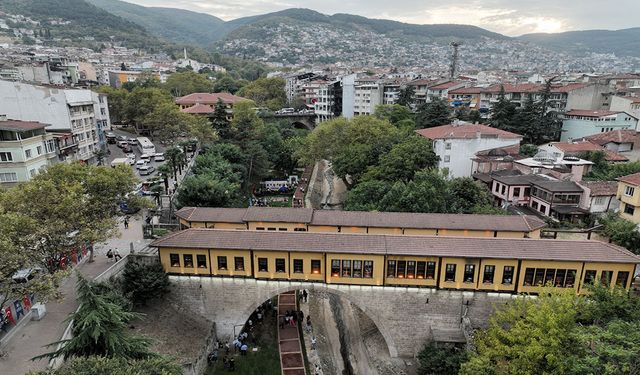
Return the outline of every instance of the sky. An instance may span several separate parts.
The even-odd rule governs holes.
[[[325,14],[348,13],[373,18],[389,19],[403,22],[419,24],[433,24],[450,23],[474,25],[507,35],[514,36],[535,32],[560,32],[574,30],[597,29],[620,29],[640,26],[637,16],[640,11],[640,0],[451,0],[447,1],[435,0],[266,0],[125,0],[139,5],[178,8],[210,14],[225,20],[266,13],[291,8],[306,8],[315,10]]]

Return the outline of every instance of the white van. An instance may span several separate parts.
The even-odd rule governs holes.
[[[142,168],[147,166],[148,165],[146,160],[141,159],[137,161],[135,165],[138,170],[142,169]]]
[[[156,153],[154,156],[154,161],[157,162],[165,161],[165,158],[163,153]]]
[[[150,162],[151,160],[151,155],[147,154],[143,154],[140,156],[140,160],[144,160],[146,162]]]

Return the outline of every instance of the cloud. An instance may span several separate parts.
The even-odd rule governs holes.
[[[126,0],[144,6],[155,6],[172,7],[207,13],[226,20],[255,15],[296,7],[312,9],[326,14],[347,13],[373,18],[382,18],[417,24],[444,23],[471,24],[508,35],[518,35],[531,32],[558,32],[570,30],[599,28],[616,29],[640,26],[636,16],[640,10],[640,0],[615,0],[615,6],[611,6],[600,0],[462,0],[445,3],[435,0],[247,0],[240,2],[236,0]]]

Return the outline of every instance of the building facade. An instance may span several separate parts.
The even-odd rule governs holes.
[[[623,218],[634,222],[635,223],[640,224],[640,173],[629,175],[618,178],[617,198],[620,202],[620,208],[619,215]]]
[[[617,130],[636,129],[638,122],[638,118],[626,112],[610,111],[573,110],[563,114],[563,121],[561,139],[563,141],[578,139],[600,133]]]

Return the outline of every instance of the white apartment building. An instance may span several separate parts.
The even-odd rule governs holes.
[[[383,104],[383,99],[384,95],[383,90],[383,85],[376,80],[366,79],[356,80],[355,83],[354,102],[353,106],[354,110],[354,115],[370,115],[374,114],[376,106]]]
[[[619,111],[626,112],[640,118],[640,97],[618,96],[612,96],[611,100],[610,109],[612,111]]]
[[[61,89],[0,80],[0,114],[5,114],[9,118],[18,119],[24,121],[35,121],[48,124],[47,131],[53,133],[58,139],[59,144],[58,148],[60,160],[81,160],[90,163],[94,157],[94,151],[100,149],[99,132],[96,112],[100,113],[101,129],[108,125],[108,109],[102,114],[101,108],[106,108],[107,104],[105,96],[102,103],[98,102],[100,96],[90,90],[82,89]]]
[[[18,182],[28,181],[47,166],[57,162],[57,154],[56,143],[53,135],[45,131],[47,124],[31,121],[21,121],[9,119],[4,115],[0,115],[0,185],[9,186]]]
[[[453,124],[417,130],[416,133],[432,141],[435,154],[439,157],[438,169],[447,169],[452,177],[470,177],[472,173],[473,163],[476,153],[480,151],[519,145],[522,139],[521,135],[483,125],[458,121]]]

